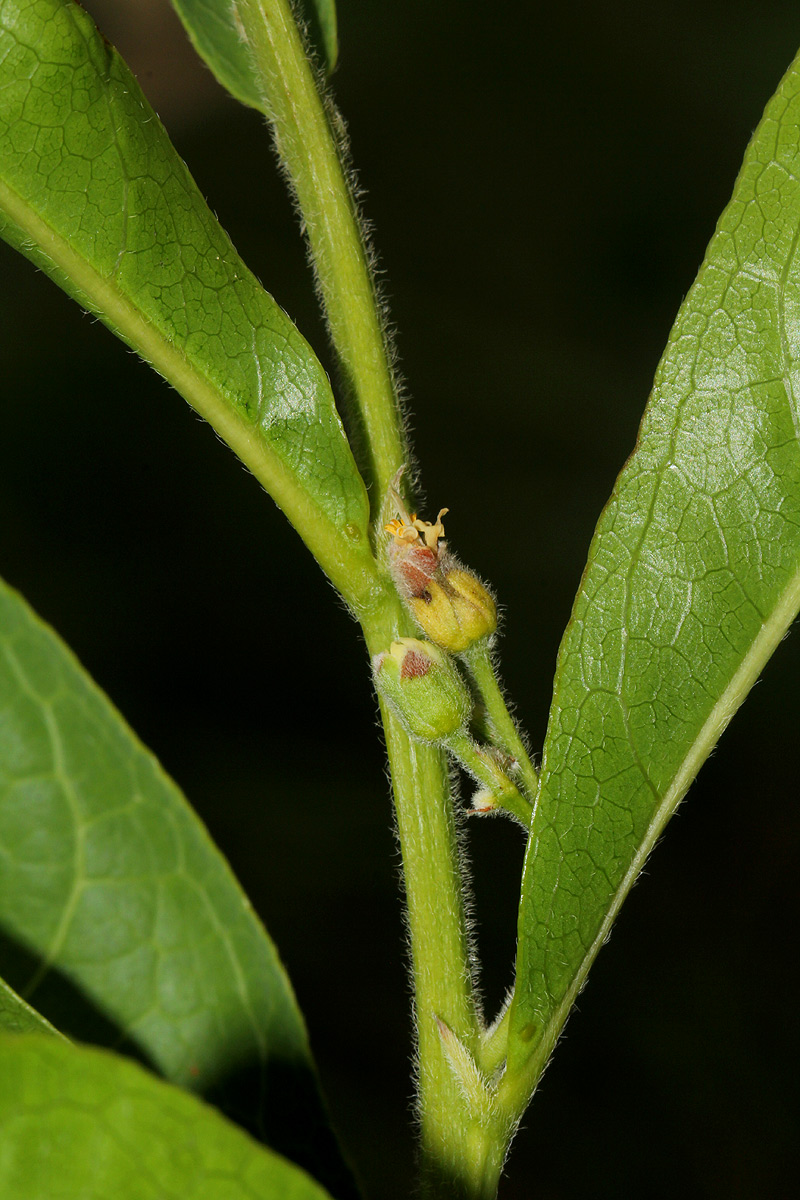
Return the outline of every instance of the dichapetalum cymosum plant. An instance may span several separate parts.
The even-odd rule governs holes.
[[[550,716],[540,759],[509,709],[499,679],[496,597],[446,543],[447,508],[417,509],[418,480],[406,440],[385,324],[348,172],[342,129],[323,81],[337,54],[334,3],[309,0],[301,13],[284,0],[172,0],[195,48],[233,97],[266,115],[302,223],[338,368],[335,392],[313,350],[236,254],[125,64],[75,0],[0,0],[0,233],[155,368],[219,434],[279,505],[362,628],[380,705],[402,859],[415,1023],[419,1193],[428,1197],[494,1197],[509,1145],[594,959],[653,845],[800,607],[800,442],[797,236],[800,229],[800,72],[790,67],[752,139],[738,183],[667,343],[635,448],[602,512],[557,661]],[[56,637],[5,584],[0,591],[0,902],[4,982],[0,984],[0,1194],[10,1200],[54,1197],[349,1197],[360,1192],[328,1126],[302,1017],[278,955],[229,869],[181,794]],[[463,823],[480,828],[491,814],[515,822],[525,843],[514,984],[499,1013],[484,1013],[465,897]]]

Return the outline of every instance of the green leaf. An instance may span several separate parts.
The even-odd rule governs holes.
[[[208,65],[219,82],[240,102],[264,112],[264,105],[251,64],[247,46],[237,27],[233,4],[224,0],[170,0],[181,20],[197,53]]]
[[[371,591],[375,575],[367,537],[368,501],[335,406],[327,376],[304,339],[235,253],[124,63],[97,31],[88,15],[71,0],[22,0],[4,8],[0,32],[0,232],[156,367],[219,432],[273,495],[347,599],[356,606]]]
[[[335,68],[338,58],[338,34],[336,8],[333,0],[305,0],[304,7],[307,11],[308,20],[313,31],[316,27],[317,35],[315,39],[323,46],[326,64],[329,72]]]
[[[218,1098],[242,1122],[262,1130],[268,1142],[296,1156],[319,1157],[322,1171],[340,1171],[318,1097],[304,1024],[277,953],[227,865],[185,799],[64,646],[5,584],[0,583],[0,927],[9,943],[3,955],[9,982],[38,1006],[63,1031],[84,1040],[127,1045],[177,1084]]]
[[[38,1036],[0,1035],[0,1194],[7,1200],[84,1200],[113,1197],[117,1200],[160,1200],[179,1196],[184,1200],[328,1200],[330,1195],[293,1164],[265,1149],[203,1102],[154,1078],[137,1065],[109,1053]]]
[[[230,0],[171,0],[196,51],[209,67],[219,82],[240,102],[268,114],[268,109],[258,81],[258,73],[253,68],[249,48],[238,23],[235,3]],[[334,71],[338,56],[338,38],[335,0],[301,0],[299,7],[308,24],[308,31],[313,44],[320,47],[327,71]],[[274,10],[285,18],[291,9],[279,0],[263,0],[265,8]]]
[[[13,1033],[48,1033],[56,1036],[60,1036],[51,1024],[11,989],[4,981],[0,978],[0,1032]]]
[[[800,608],[800,261],[800,88],[799,59],[787,73],[747,151],[743,168],[694,286],[681,309],[659,367],[634,454],[623,470],[597,528],[571,619],[560,648],[538,800],[528,849],[520,913],[517,987],[511,1018],[509,1066],[535,1080],[624,898],[668,819]]]

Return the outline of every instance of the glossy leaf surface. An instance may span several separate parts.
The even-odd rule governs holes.
[[[511,1019],[510,1063],[538,1073],[620,905],[659,834],[800,607],[800,260],[800,76],[795,63],[773,98],[746,154],[745,164],[694,285],[681,308],[659,368],[634,454],[624,468],[597,528],[571,618],[561,646],[542,766],[541,787],[529,844],[520,913],[517,993]]]
[[[185,799],[64,646],[13,591],[0,582],[0,928],[5,977],[65,1033],[126,1048],[145,1058],[172,1081],[216,1098],[273,1144],[292,1149],[294,1139],[336,1159],[318,1098],[303,1021],[276,951],[227,865]]]
[[[329,574],[350,599],[371,580],[372,564],[366,534],[367,498],[340,421],[326,374],[302,336],[237,256],[124,63],[95,28],[89,16],[70,0],[7,0],[0,9],[0,233],[104,321],[170,380],[245,461],[289,516]]]
[[[38,1036],[14,1037],[0,1034],[0,1194],[7,1200],[86,1200],[90,1197],[112,1197],[116,1200],[158,1200],[179,1196],[184,1200],[324,1200],[329,1194],[291,1163],[265,1149],[203,1102],[154,1078],[137,1065],[109,1053]]]

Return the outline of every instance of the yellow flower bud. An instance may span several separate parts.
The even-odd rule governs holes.
[[[497,626],[496,606],[492,596],[476,576],[459,566],[444,571],[436,578],[432,578],[419,596],[412,596],[407,601],[412,614],[422,630],[435,643],[451,653],[461,653],[477,640],[493,633]]]
[[[420,520],[415,513],[409,514],[394,484],[389,491],[394,507],[400,515],[386,524],[386,532],[393,536],[388,548],[389,568],[398,591],[422,630],[431,640],[451,653],[461,653],[477,641],[493,633],[498,625],[494,598],[476,576],[459,565],[446,548],[442,519],[449,510],[441,509],[434,524]]]

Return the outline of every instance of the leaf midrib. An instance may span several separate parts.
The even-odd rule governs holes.
[[[343,596],[356,609],[369,605],[375,592],[376,576],[364,556],[354,554],[345,535],[297,484],[291,472],[266,443],[258,428],[250,426],[224,399],[202,371],[168,340],[114,282],[104,277],[83,257],[9,185],[0,179],[0,211],[64,273],[88,301],[94,312],[105,320],[159,372],[212,427],[253,473],[286,515]]]
[[[634,857],[617,890],[596,936],[584,956],[568,990],[544,1027],[537,1051],[525,1067],[525,1073],[532,1088],[543,1070],[571,1008],[582,988],[591,965],[608,936],[623,903],[663,830],[723,732],[757,680],[764,667],[800,610],[800,566],[781,593],[770,615],[764,622],[737,670],[705,721],[654,814]],[[517,1093],[520,1085],[518,1076],[513,1076],[513,1093]],[[500,1088],[501,1101],[508,1088],[508,1080]]]

